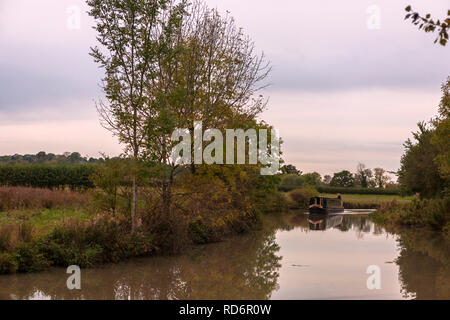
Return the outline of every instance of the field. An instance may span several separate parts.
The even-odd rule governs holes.
[[[348,209],[374,209],[378,208],[381,204],[389,202],[395,200],[401,203],[408,203],[414,199],[414,197],[403,197],[396,195],[377,195],[365,194],[367,195],[359,194],[346,194],[342,195],[344,202],[344,207]],[[335,197],[337,194],[320,194],[323,196],[331,197]]]

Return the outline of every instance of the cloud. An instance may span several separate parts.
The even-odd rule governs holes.
[[[308,1],[288,0],[206,0],[211,7],[216,7],[222,12],[229,10],[236,21],[254,41],[259,50],[264,51],[273,66],[273,72],[268,80],[273,84],[265,93],[271,96],[270,108],[262,117],[280,130],[285,143],[285,159],[303,170],[330,173],[346,168],[351,169],[361,160],[371,167],[382,166],[390,170],[398,169],[402,149],[401,143],[408,137],[418,121],[427,120],[435,114],[440,95],[440,85],[446,78],[450,69],[449,49],[433,44],[435,35],[423,32],[403,20],[405,7],[410,4],[418,10],[440,18],[448,8],[448,0],[425,1],[413,0],[398,1],[382,0],[375,1],[381,11],[381,29],[372,31],[367,28],[367,9],[374,1],[358,0],[337,1],[333,0]],[[0,57],[0,153],[32,152],[36,151],[61,152],[70,150],[93,154],[98,151],[120,152],[120,146],[99,124],[93,100],[103,97],[98,85],[103,74],[88,54],[90,46],[96,45],[92,19],[86,14],[87,8],[84,0],[2,0],[0,14],[0,42],[2,46]],[[77,4],[81,9],[81,29],[71,31],[66,26],[68,16],[66,8]]]

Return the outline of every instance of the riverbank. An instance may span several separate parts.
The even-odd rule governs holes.
[[[395,201],[400,204],[407,204],[413,201],[414,197],[394,195],[374,194],[342,194],[345,209],[378,209],[384,205],[393,201]],[[309,205],[309,198],[315,196],[336,197],[336,194],[320,193],[313,188],[309,187],[304,187],[283,193],[287,200],[288,206],[291,209],[307,209]]]
[[[375,212],[369,216],[378,222],[388,226],[405,226],[417,228],[425,228],[444,233],[444,236],[450,239],[450,199],[446,199],[429,199],[419,200],[417,199],[408,203],[401,203],[395,200],[385,203]]]
[[[119,263],[109,264],[82,270],[82,290],[68,290],[66,283],[68,276],[65,268],[52,268],[47,271],[33,274],[16,274],[0,276],[0,299],[127,299],[145,299],[158,300],[175,299],[202,300],[243,299],[254,300],[277,299],[398,299],[446,299],[450,298],[449,285],[450,276],[448,248],[439,233],[408,228],[386,228],[368,218],[367,214],[344,214],[340,224],[317,231],[311,229],[308,215],[303,210],[286,214],[263,215],[263,230],[228,238],[224,241],[203,246],[192,246],[177,255],[163,255],[131,259]],[[382,273],[382,285],[380,290],[369,290],[366,286],[367,277],[366,270],[369,265],[378,265]]]
[[[159,214],[142,212],[138,228],[132,233],[130,217],[117,213],[97,211],[92,194],[87,192],[81,192],[17,187],[0,187],[0,202],[2,206],[0,213],[0,274],[38,272],[53,266],[61,266],[76,265],[85,268],[107,263],[114,263],[134,257],[159,255],[179,252],[191,245],[217,242],[231,235],[245,233],[253,229],[261,228],[260,213],[250,208],[239,213],[226,211],[213,217],[181,215],[180,214],[164,217]]]

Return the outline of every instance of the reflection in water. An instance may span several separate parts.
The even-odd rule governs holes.
[[[436,234],[406,230],[386,230],[370,220],[367,215],[309,216],[302,213],[297,213],[278,217],[267,217],[267,230],[229,239],[221,243],[191,248],[184,254],[173,257],[158,257],[138,259],[123,263],[82,271],[82,290],[69,291],[66,287],[67,274],[64,269],[56,268],[44,273],[22,275],[0,276],[0,299],[235,299],[364,298],[389,298],[446,299],[450,298],[449,244]],[[382,266],[383,289],[381,293],[367,290],[365,269],[369,265],[378,263]]]
[[[343,215],[333,215],[313,214],[309,214],[309,219],[308,219],[310,230],[323,230],[334,228],[340,226],[343,222]]]
[[[405,298],[428,299],[450,299],[450,242],[445,240],[438,235],[430,232],[423,231],[401,230],[399,240],[401,247],[400,254],[396,261],[400,268],[399,274],[402,284],[402,293]]]
[[[273,233],[257,233],[231,239],[225,242],[203,247],[196,247],[186,254],[175,257],[158,257],[134,260],[126,263],[106,266],[100,269],[82,270],[82,290],[69,291],[66,287],[66,280],[68,276],[63,269],[54,269],[50,272],[43,273],[0,277],[0,299],[167,299],[269,299],[272,291],[276,290],[281,257],[277,256],[280,247],[275,243],[275,237]]]

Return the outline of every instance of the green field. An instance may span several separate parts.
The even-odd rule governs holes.
[[[53,208],[51,209],[42,209],[14,210],[6,212],[0,212],[0,227],[3,225],[11,225],[23,223],[30,223],[33,227],[35,233],[39,235],[47,233],[53,230],[57,226],[67,219],[74,219],[82,221],[91,219],[91,215],[84,210],[68,208]]]
[[[401,203],[407,203],[413,200],[415,197],[404,197],[396,195],[373,195],[351,194],[343,194],[342,197],[344,202],[344,206],[349,209],[372,209],[376,208],[383,203],[389,202],[395,200]],[[336,194],[321,194],[322,196],[331,197],[336,197]]]

